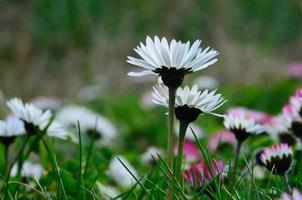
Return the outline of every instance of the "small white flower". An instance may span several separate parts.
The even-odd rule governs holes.
[[[58,121],[68,127],[77,127],[79,121],[81,131],[85,132],[94,131],[94,130],[101,136],[100,141],[99,139],[100,144],[107,145],[105,144],[110,145],[117,135],[117,131],[115,127],[109,120],[102,116],[84,107],[72,105],[71,106],[67,106],[61,109],[58,114],[57,117]]]
[[[237,115],[229,114],[224,117],[224,124],[225,128],[233,132],[238,142],[240,142],[240,143],[247,139],[250,135],[254,135],[262,133],[264,130],[263,126],[260,126],[262,125],[256,123],[253,119],[249,118],[247,118],[243,115],[241,114]]]
[[[27,104],[29,103],[24,104],[21,99],[16,98],[9,100],[7,103],[8,106],[17,117],[29,124],[31,124],[40,128],[43,127],[42,129],[46,126],[49,121],[51,117],[51,113],[49,110],[43,111],[32,104]]]
[[[28,103],[24,104],[21,99],[15,98],[8,101],[7,104],[14,114],[16,116],[24,122],[24,126],[28,134],[35,134],[34,132],[43,130],[49,125],[48,129],[46,134],[49,136],[56,137],[63,139],[67,138],[67,134],[63,127],[57,122],[55,120],[51,122],[50,126],[49,124],[52,116],[50,110],[43,111],[32,104]]]
[[[200,48],[201,40],[196,40],[191,47],[189,41],[185,43],[173,39],[170,44],[168,42],[164,36],[161,40],[156,36],[155,36],[153,41],[149,36],[146,39],[146,46],[142,43],[134,49],[139,55],[143,59],[139,59],[129,56],[127,62],[134,65],[144,68],[144,71],[140,72],[132,72],[127,75],[132,76],[143,76],[149,74],[155,74],[157,69],[161,69],[163,67],[169,68],[184,69],[193,72],[203,69],[215,63],[217,60],[216,56],[219,55],[217,51],[213,49],[209,51],[209,47],[205,49]]]
[[[111,186],[106,186],[104,185],[99,182],[96,183],[96,184],[100,193],[104,199],[108,200],[111,199],[115,199],[119,194],[118,190],[115,188]]]
[[[25,133],[24,125],[22,121],[15,117],[10,116],[4,121],[0,121],[0,136],[3,137],[11,137],[15,136],[24,135]]]
[[[263,126],[265,130],[273,139],[277,139],[280,134],[290,133],[289,132],[290,124],[288,120],[281,114],[282,115],[280,115],[273,117],[265,124]]]
[[[29,177],[39,180],[42,176],[44,170],[42,166],[41,165],[37,163],[35,164],[29,161],[25,161],[23,164],[21,171],[21,176],[30,178]],[[16,176],[17,174],[18,168],[19,167],[15,164],[12,169],[11,174],[11,176]]]
[[[142,163],[147,164],[151,164],[154,162],[154,158],[156,161],[158,158],[159,160],[158,155],[162,156],[163,154],[163,150],[156,147],[152,147],[154,146],[150,147],[149,147],[146,152],[141,155],[141,159]]]
[[[196,84],[190,89],[187,85],[183,88],[178,88],[176,94],[175,108],[176,107],[188,106],[190,108],[194,108],[198,109],[202,113],[209,113],[213,114],[212,111],[216,109],[226,102],[226,101],[222,96],[221,94],[215,94],[216,91],[209,92],[208,90],[204,90],[202,93],[198,88]],[[158,79],[158,83],[154,88],[154,94],[153,92],[154,103],[168,107],[169,105],[169,100],[168,89],[164,84],[163,86],[162,82],[160,78]]]
[[[124,157],[120,156],[116,156],[110,161],[109,170],[110,171],[108,171],[111,178],[120,186],[124,188],[128,188],[135,184],[136,182],[132,175],[128,172],[129,169],[136,178],[139,178],[138,175],[137,171],[135,169]],[[124,163],[122,164],[118,159],[118,158]],[[124,164],[128,169],[128,170],[126,168],[122,165]]]

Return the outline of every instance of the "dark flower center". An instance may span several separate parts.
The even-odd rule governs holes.
[[[15,136],[10,136],[6,137],[4,136],[0,136],[0,141],[3,145],[8,146],[12,143],[14,142],[15,138]]]
[[[270,161],[266,161],[266,163],[265,165],[268,170],[277,175],[283,176],[281,175],[283,175],[290,169],[291,165],[292,159],[291,155],[288,155],[288,156],[284,154],[281,158],[279,156],[271,157],[271,159]]]
[[[293,123],[292,121],[291,127],[293,134],[297,136],[298,138],[302,139],[302,123],[300,122],[294,121]]]
[[[241,143],[247,139],[251,134],[252,133],[247,132],[245,129],[240,127],[239,129],[233,128],[229,130],[234,133],[235,137],[239,144],[240,143]]]
[[[290,146],[294,146],[296,143],[296,138],[294,137],[295,136],[289,133],[282,133],[278,135],[280,142],[281,143],[285,143],[289,145]]]
[[[201,110],[198,109],[193,107],[189,107],[188,105],[183,105],[185,106],[179,106],[175,108],[175,115],[178,120],[189,124],[190,123],[196,120],[201,113],[202,113]]]
[[[25,121],[22,122],[24,122],[24,126],[27,133],[27,134],[31,135],[35,135],[39,132],[39,128],[38,126],[33,124],[34,123],[29,123]]]
[[[91,138],[95,140],[101,139],[101,137],[102,137],[100,133],[95,130],[91,129],[90,128],[87,132],[87,135]]]
[[[260,166],[265,166],[265,162],[264,164],[262,160],[261,161],[261,156],[264,151],[262,148],[260,151],[259,150],[255,156],[256,165],[257,164]]]
[[[164,84],[168,87],[171,88],[178,88],[183,82],[185,74],[192,73],[191,68],[187,69],[183,68],[179,69],[173,68],[175,67],[168,68],[164,66],[160,67],[162,68],[158,68],[152,71],[160,75]]]

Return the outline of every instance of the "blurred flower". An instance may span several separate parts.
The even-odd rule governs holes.
[[[44,130],[49,124],[51,120],[52,116],[50,110],[43,111],[32,104],[28,103],[24,104],[21,99],[15,98],[10,100],[7,103],[8,106],[16,116],[24,122],[24,126],[27,133],[28,134],[32,135],[36,134],[40,131]],[[57,137],[63,139],[67,138],[67,133],[62,126],[62,125],[55,121],[52,121],[50,125],[47,130],[47,134],[48,136]]]
[[[213,114],[212,111],[216,109],[227,101],[219,94],[215,94],[215,91],[209,92],[206,90],[201,93],[198,89],[197,85],[194,85],[191,89],[187,86],[183,88],[178,88],[176,94],[175,111],[175,115],[178,120],[190,123],[196,120],[200,114],[208,113]],[[161,105],[168,107],[168,103],[169,99],[168,94],[168,88],[163,85],[160,78],[158,80],[158,84],[154,88],[153,98],[155,103]]]
[[[264,126],[265,132],[269,134],[273,140],[278,140],[282,143],[286,143],[290,145],[295,145],[296,141],[295,136],[293,135],[289,129],[290,128],[288,123],[286,119],[283,118],[285,117],[281,114],[282,115],[275,116],[270,119]]]
[[[218,87],[219,85],[219,83],[217,79],[213,77],[209,76],[204,76],[206,75],[202,76],[201,76],[195,79],[193,82],[195,84],[199,87],[197,88],[204,89],[214,89]]]
[[[286,71],[289,76],[295,79],[300,80],[302,79],[302,62],[295,62],[288,64]]]
[[[228,109],[226,113],[232,115],[242,115],[246,118],[249,119],[253,119],[256,123],[263,124],[267,123],[271,118],[272,116],[267,114],[263,112],[258,111],[249,109],[242,107],[236,107]]]
[[[41,164],[36,163],[36,164],[33,163],[29,161],[25,161],[23,164],[21,171],[21,173],[22,177],[26,177],[28,178],[30,177],[39,180],[42,176],[44,170]],[[17,164],[15,164],[12,169],[11,172],[11,176],[16,176],[18,171],[18,167]]]
[[[190,163],[195,162],[201,159],[201,155],[199,147],[193,142],[189,140],[185,140],[184,142],[183,151],[185,159],[186,162]],[[175,155],[177,154],[178,150],[178,146],[176,145],[174,149]]]
[[[141,159],[142,163],[147,164],[152,164],[150,165],[154,164],[155,160],[159,159],[158,156],[158,155],[162,156],[164,154],[162,149],[157,148],[152,146],[153,147],[149,147],[146,152],[141,155]]]
[[[264,179],[266,175],[264,170],[266,170],[262,167],[257,165],[253,167],[253,178],[258,180],[262,180]]]
[[[278,200],[302,200],[302,195],[295,187],[292,191],[292,195],[288,194],[289,193],[284,193],[282,194],[280,199]]]
[[[16,136],[24,135],[25,133],[24,125],[22,121],[15,117],[11,117],[13,116],[9,117],[4,121],[1,121],[0,119],[0,142],[5,145],[10,145],[14,140]]]
[[[160,40],[156,35],[153,40],[148,36],[146,39],[146,46],[142,42],[135,50],[139,55],[143,59],[139,59],[129,56],[127,62],[134,65],[135,65],[145,69],[140,72],[131,72],[127,74],[130,76],[142,76],[152,74],[157,74],[162,77],[163,81],[166,86],[176,88],[181,85],[185,74],[197,71],[205,68],[215,63],[217,59],[218,52],[213,49],[209,51],[209,47],[204,50],[200,49],[201,40],[196,40],[191,47],[190,42],[184,43],[180,41],[172,40],[170,44],[168,42],[164,37]]]
[[[294,104],[287,104],[283,107],[282,111],[282,115],[283,123],[287,124],[285,125],[289,127],[290,127],[290,129],[294,135],[301,139],[302,139],[302,119],[297,111],[293,105]]]
[[[223,181],[224,176],[226,176],[226,174],[224,171],[224,163],[221,159],[217,161],[213,161],[211,162],[211,166],[206,166],[208,165],[204,162],[206,161],[200,161],[202,162],[193,165],[190,169],[183,172],[183,175],[185,179],[189,184],[190,186],[194,188],[195,187],[199,189],[204,185],[202,184],[207,184],[211,182],[213,178],[215,178],[217,175],[220,181]],[[213,172],[213,174],[211,174],[211,172],[210,168],[212,168]]]
[[[261,160],[267,169],[271,172],[278,175],[283,175],[290,169],[292,161],[293,154],[292,149],[289,145],[285,144],[281,144],[274,146],[265,148],[262,153],[260,157]]]
[[[86,132],[89,136],[98,141],[100,145],[111,145],[113,140],[117,137],[117,131],[115,127],[109,120],[102,116],[84,107],[73,105],[63,107],[58,113],[57,116],[58,121],[59,121],[67,127],[76,128],[79,121],[81,131]]]
[[[96,182],[96,184],[98,188],[100,195],[101,193],[102,198],[106,199],[107,200],[115,199],[119,194],[118,190],[115,188],[111,186],[106,186],[100,183],[101,182]]]
[[[233,133],[229,131],[226,130],[222,130],[210,136],[209,140],[208,141],[208,147],[211,152],[214,153],[218,150],[220,145],[226,144],[230,144],[233,148],[235,150],[237,143],[237,141]]]
[[[134,167],[123,157],[121,156],[116,156],[110,161],[109,168],[109,174],[112,179],[120,186],[124,188],[128,188],[135,184],[136,182],[132,175],[128,172],[130,171],[136,178],[138,178],[138,174]],[[128,170],[122,165],[124,164],[128,169]],[[122,163],[117,159],[119,158],[122,162]]]
[[[30,103],[37,107],[38,108],[44,110],[55,110],[60,107],[61,103],[61,102],[58,98],[54,97],[45,97],[41,96],[31,100]]]
[[[264,130],[264,129],[261,125],[256,123],[252,118],[248,119],[242,114],[237,115],[231,114],[230,114],[224,117],[224,126],[233,133],[234,133],[235,137],[239,143],[241,143],[246,140],[249,136],[262,133]]]

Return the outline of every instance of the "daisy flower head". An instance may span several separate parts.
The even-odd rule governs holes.
[[[215,95],[216,91],[209,92],[207,89],[202,92],[198,89],[197,85],[194,85],[191,89],[187,85],[183,88],[178,88],[176,92],[175,109],[175,115],[178,120],[188,123],[190,123],[196,120],[200,114],[208,113],[213,114],[212,111],[218,108],[226,102],[226,101],[221,94],[216,94]],[[159,78],[158,83],[155,87],[154,85],[154,90],[153,95],[154,103],[168,107],[169,98],[168,93],[168,89],[162,82]]]
[[[234,107],[229,109],[228,109],[226,113],[228,114],[237,115],[243,115],[247,118],[250,119],[250,118],[254,120],[256,122],[260,124],[264,124],[268,122],[271,118],[272,116],[263,112],[262,112],[255,110],[250,109],[243,107]]]
[[[302,119],[300,115],[297,111],[297,110],[294,105],[289,103],[284,106],[282,110],[282,116],[284,120],[284,124],[285,122],[289,128],[290,126],[290,129],[294,135],[301,139],[302,139]]]
[[[281,115],[275,116],[270,119],[267,123],[263,125],[266,133],[273,139],[275,140],[279,140],[282,143],[286,143],[289,145],[294,145],[296,142],[295,136],[291,133],[290,128],[290,123],[289,125],[287,118],[286,120],[282,114]]]
[[[17,118],[10,116],[12,117],[8,117],[5,121],[0,121],[0,142],[5,145],[10,145],[14,140],[16,136],[20,136],[25,134],[25,131],[23,122]]]
[[[291,147],[287,144],[282,143],[274,146],[265,148],[260,156],[260,158],[265,167],[270,171],[275,174],[279,175],[283,175],[290,169],[292,162],[293,152]]]
[[[26,103],[24,104],[22,100],[17,98],[15,98],[10,100],[6,103],[16,117],[23,121],[25,130],[29,135],[34,135],[41,131],[42,131],[46,128],[47,128],[47,132],[45,133],[49,136],[56,137],[63,139],[67,138],[67,134],[62,126],[57,122],[55,120],[51,122],[52,118],[52,115],[50,110],[43,111],[32,104]],[[50,125],[48,124],[51,123]]]
[[[85,107],[74,105],[64,106],[58,113],[57,116],[58,121],[67,127],[71,129],[77,129],[78,123],[79,122],[81,130],[86,133],[89,138],[97,140],[97,143],[101,145],[110,145],[117,136],[117,131],[115,127],[111,121],[97,113],[94,112]],[[78,139],[73,139],[76,140]]]
[[[136,58],[129,56],[127,62],[134,65],[138,66],[144,69],[143,71],[139,72],[131,72],[127,74],[130,76],[142,76],[152,74],[157,74],[162,77],[164,84],[167,86],[175,89],[181,85],[186,74],[201,70],[215,63],[217,60],[216,56],[219,55],[217,51],[208,47],[205,49],[200,48],[201,40],[196,40],[191,46],[189,41],[185,43],[181,41],[177,41],[174,39],[169,43],[165,37],[161,39],[156,36],[152,39],[151,37],[147,36],[145,45],[142,43],[133,50],[142,58]]]
[[[224,124],[225,128],[232,132],[235,136],[238,142],[241,143],[246,140],[249,136],[259,134],[263,132],[264,130],[263,126],[260,126],[262,125],[256,123],[253,119],[249,119],[247,118],[243,115],[242,114],[238,115],[229,114],[224,117]]]

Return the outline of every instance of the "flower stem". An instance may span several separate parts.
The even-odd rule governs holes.
[[[27,135],[20,149],[20,150],[14,159],[10,166],[6,175],[5,182],[6,183],[5,190],[5,200],[8,199],[8,190],[9,180],[11,172],[12,169],[14,165],[19,159],[25,149],[26,145],[27,144],[29,139],[29,135]]]
[[[52,169],[54,170],[57,177],[57,179],[58,183],[62,190],[63,194],[65,200],[67,200],[67,198],[64,186],[58,170],[54,157],[52,151],[47,143],[43,137],[42,135],[41,139],[44,145],[44,146],[46,149],[51,161]]]
[[[281,177],[283,178],[283,182],[285,190],[285,192],[290,193],[291,193],[290,188],[288,181],[288,179],[287,174],[285,174]]]
[[[172,172],[173,171],[174,171],[173,163],[174,147],[174,136],[173,132],[175,107],[175,100],[176,92],[176,88],[169,87],[169,108],[168,115],[169,113],[168,122],[168,139],[167,154],[168,166]],[[171,200],[173,196],[172,193],[173,192],[171,188],[169,186],[167,191],[168,195],[168,199]],[[172,187],[173,183],[173,176],[174,175],[169,173],[169,177],[170,176],[168,180],[170,186],[171,185]]]
[[[238,162],[240,151],[242,142],[238,142],[236,150],[235,160],[234,163],[234,167],[233,176],[232,183],[233,187],[235,186],[236,174]]]
[[[9,150],[9,145],[6,145],[5,143],[4,148],[4,160],[3,171],[3,175],[5,175],[7,170],[8,164]]]
[[[183,182],[181,170],[182,170],[182,166],[183,150],[184,143],[186,131],[189,124],[185,122],[181,121],[180,120],[179,129],[179,135],[178,146],[178,150],[176,164],[176,177],[182,188],[183,186]]]

